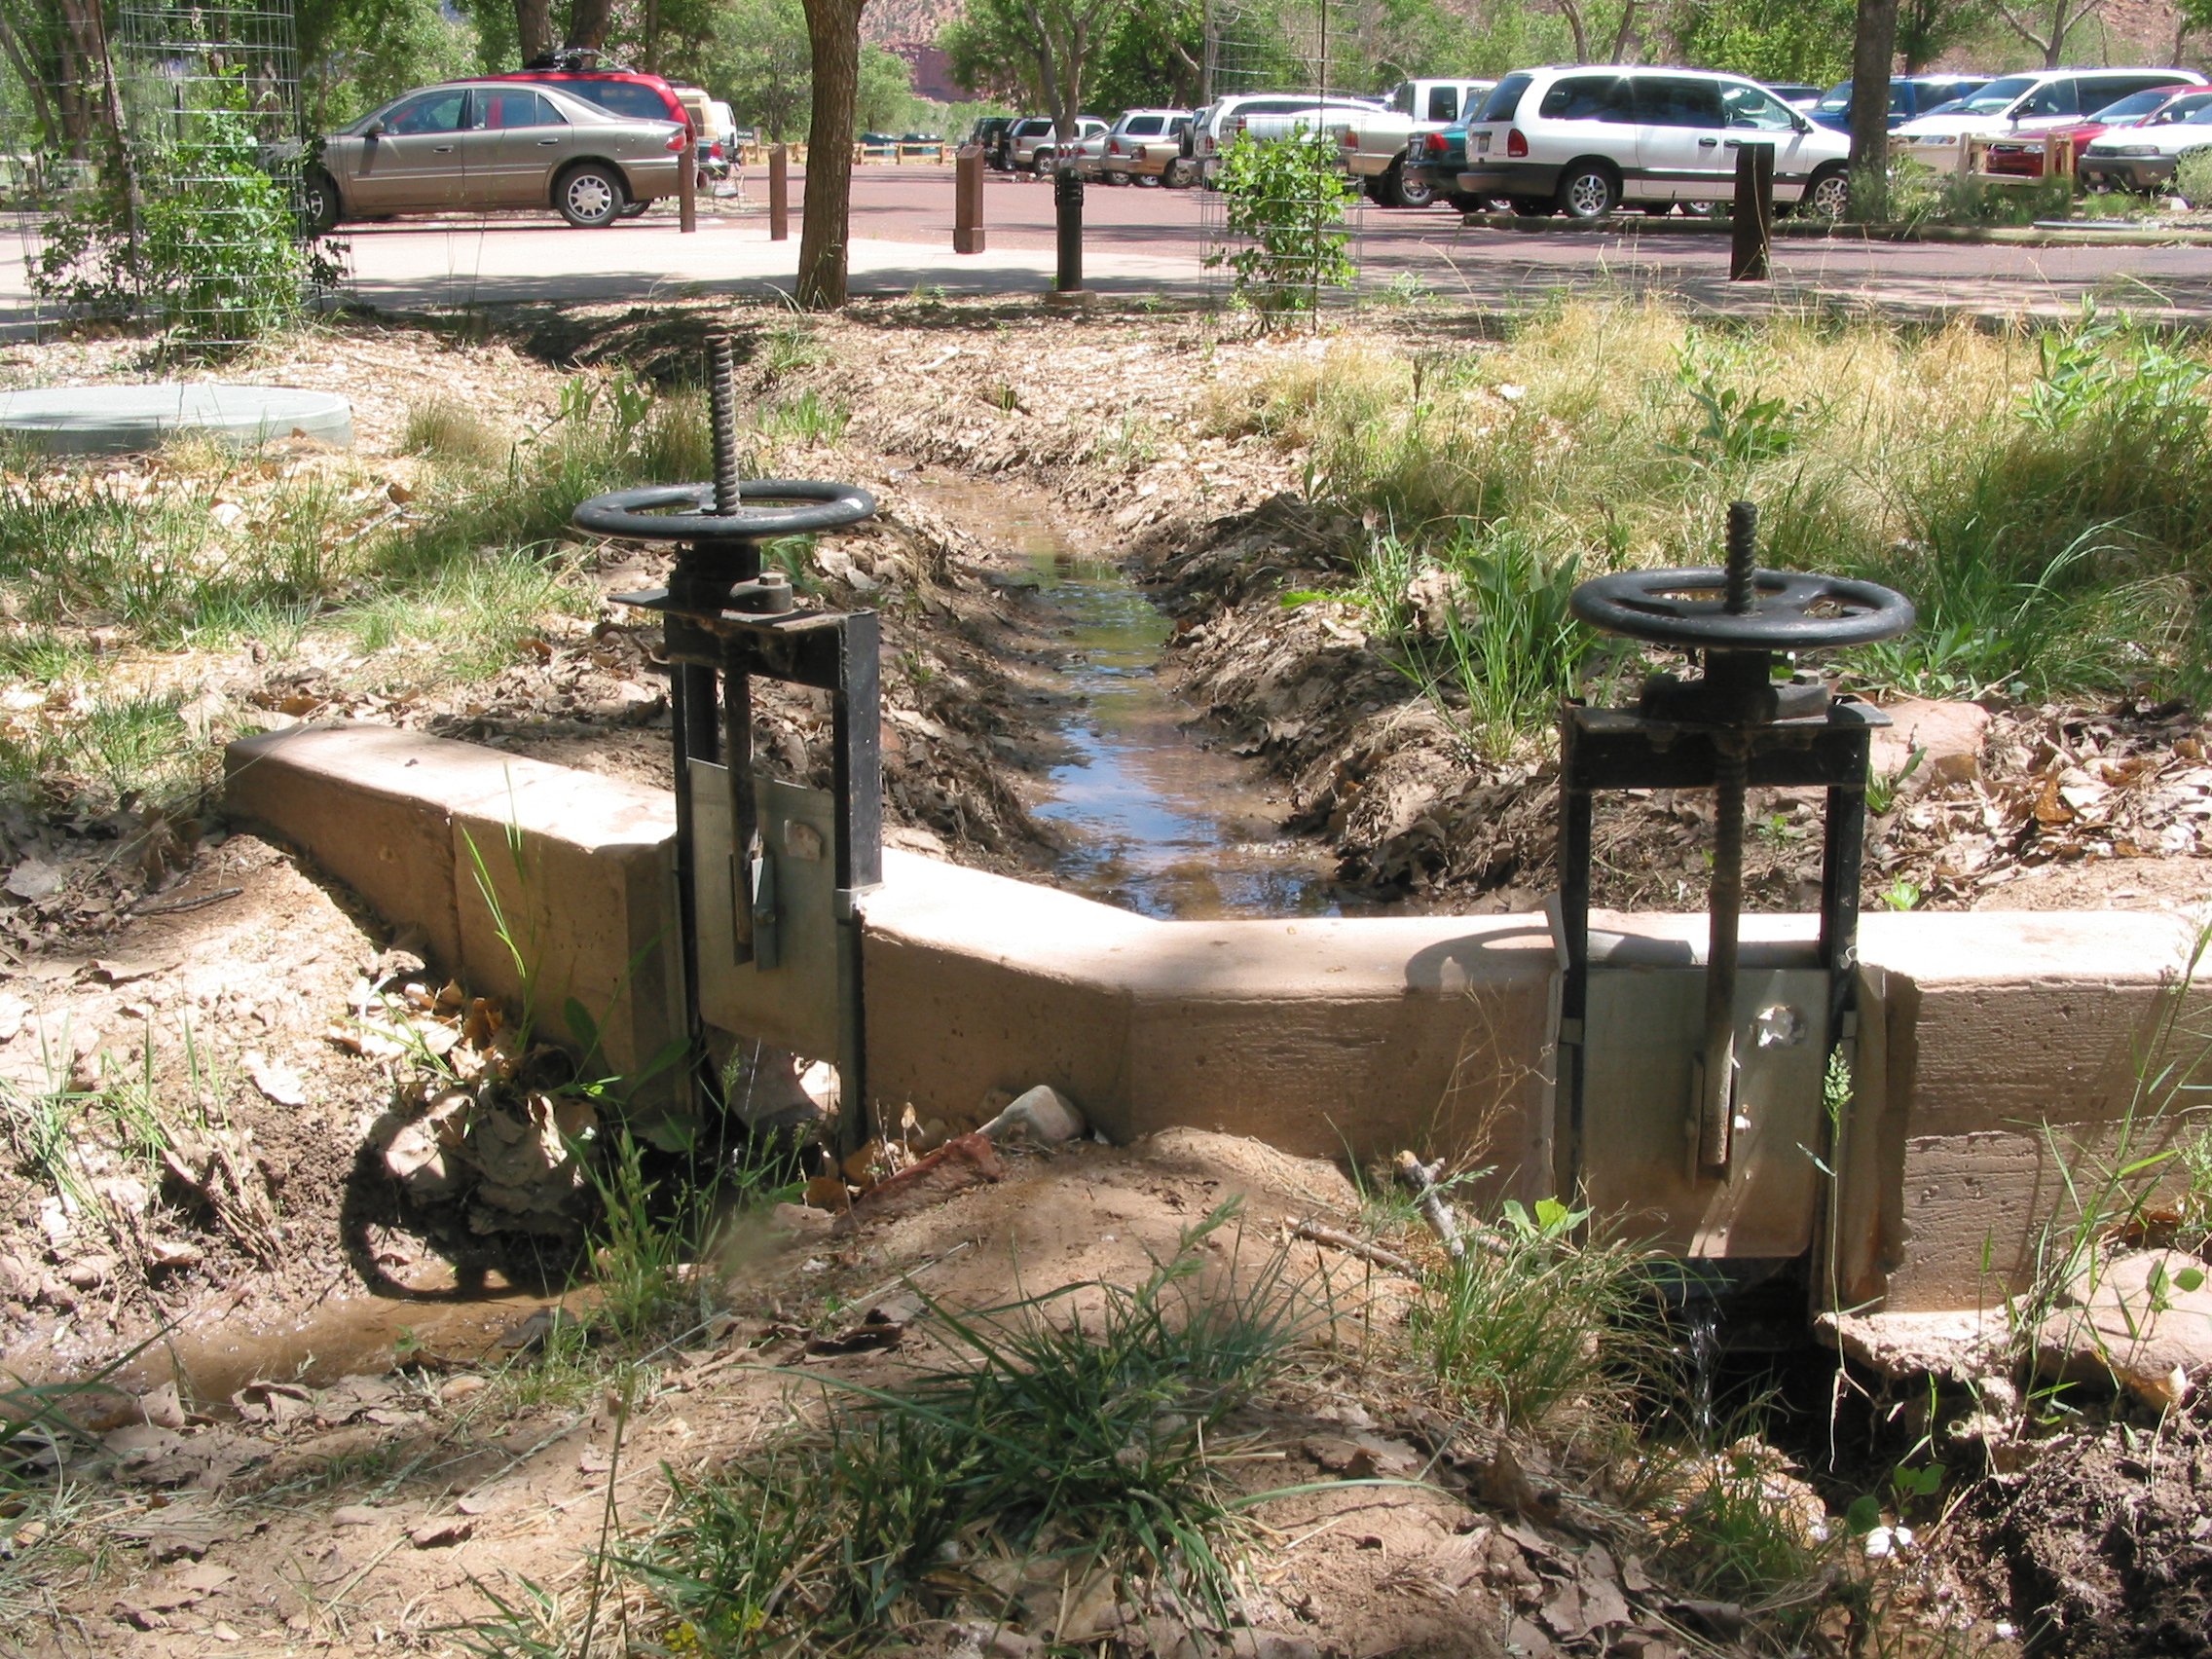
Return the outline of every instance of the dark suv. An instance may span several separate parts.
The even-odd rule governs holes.
[[[1891,106],[1887,125],[1893,129],[1933,112],[1938,105],[1978,92],[1991,78],[1974,75],[1936,74],[1894,78],[1890,84]],[[1849,132],[1852,82],[1846,81],[1830,89],[1817,103],[1802,111],[1815,123],[1838,131]]]

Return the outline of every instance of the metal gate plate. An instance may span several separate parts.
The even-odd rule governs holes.
[[[1697,1170],[1696,1075],[1702,1047],[1706,978],[1703,969],[1594,969],[1590,972],[1585,1051],[1585,1177],[1588,1200],[1600,1216],[1616,1219],[1625,1235],[1685,1258],[1788,1258],[1810,1248],[1821,1193],[1821,1117],[1828,1035],[1830,976],[1824,970],[1743,968],[1736,988],[1737,1120],[1725,1180]]]
[[[756,962],[736,962],[733,914],[734,854],[727,768],[692,757],[699,1010],[706,1023],[816,1059],[840,1060],[840,966],[834,852],[835,797],[755,773],[755,790],[762,855],[749,896],[755,903]]]

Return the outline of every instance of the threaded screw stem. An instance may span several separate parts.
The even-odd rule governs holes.
[[[714,457],[715,514],[726,516],[737,513],[741,499],[739,473],[733,342],[728,335],[719,334],[708,337],[710,417]]]
[[[1741,615],[1749,612],[1752,606],[1758,514],[1755,502],[1736,501],[1729,504],[1727,522],[1725,608],[1728,613]]]

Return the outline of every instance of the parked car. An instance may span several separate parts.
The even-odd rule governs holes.
[[[2090,142],[2108,130],[2127,128],[2162,118],[2168,121],[2180,119],[2212,95],[2202,90],[2182,86],[2168,86],[2131,94],[2078,122],[2053,129],[2037,140],[1992,142],[1987,153],[1985,171],[2032,178],[2043,176],[2046,163],[2045,144],[2055,136],[2071,142],[2076,173]]]
[[[1849,138],[1814,124],[1748,77],[1673,68],[1577,65],[1516,73],[1501,80],[1464,132],[1462,166],[1453,185],[1462,206],[1502,196],[1520,213],[1597,218],[1625,203],[1662,214],[1678,203],[1697,207],[1732,199],[1737,149],[1745,142],[1768,142],[1775,147],[1775,200],[1834,217],[1845,208]]]
[[[1793,83],[1761,83],[1787,105],[1801,112],[1808,112],[1824,97],[1823,89],[1809,84]]]
[[[1128,185],[1141,175],[1161,179],[1171,162],[1180,163],[1180,134],[1192,112],[1179,109],[1136,109],[1125,111],[1107,132],[1082,142],[1079,165],[1088,176],[1097,177],[1112,185]],[[1161,154],[1148,161],[1147,150],[1158,150]]]
[[[1890,84],[1890,107],[1888,126],[1893,129],[1910,120],[1935,112],[1939,106],[1969,95],[1988,84],[1989,77],[1974,75],[1935,74],[1893,78]],[[1848,79],[1827,90],[1806,113],[1817,124],[1848,133],[1853,84]]]
[[[1372,99],[1326,93],[1258,93],[1222,98],[1194,115],[1185,155],[1196,164],[1200,183],[1212,180],[1228,148],[1242,134],[1261,139],[1285,137],[1298,130],[1320,133],[1348,119],[1381,113],[1383,106]]]
[[[977,120],[972,128],[965,142],[969,145],[981,147],[986,165],[995,167],[1004,166],[998,155],[1008,132],[1014,124],[1012,117],[985,117]]]
[[[1420,79],[1401,83],[1388,96],[1387,108],[1373,115],[1354,115],[1337,129],[1345,164],[1370,200],[1383,206],[1425,208],[1439,198],[1418,166],[1425,136],[1454,124],[1477,107],[1495,81]]]
[[[2157,119],[2092,138],[2084,150],[2079,176],[2085,185],[2147,193],[2170,188],[2180,157],[2212,147],[2212,92],[2171,100],[2191,107],[2170,114],[2162,109]]]
[[[1136,183],[1153,182],[1163,188],[1177,189],[1190,188],[1199,182],[1197,166],[1183,154],[1195,115],[1185,114],[1174,118],[1159,137],[1135,141],[1135,162],[1130,170]]]
[[[593,67],[581,66],[594,55],[561,51],[537,59],[522,70],[466,78],[470,81],[518,81],[551,86],[617,115],[638,119],[664,119],[691,125],[691,116],[675,87],[660,76],[616,65]]]
[[[316,234],[348,218],[461,210],[559,211],[572,226],[608,226],[630,205],[676,194],[688,129],[681,121],[626,118],[553,86],[517,86],[512,78],[437,86],[405,94],[326,138],[320,158],[304,177],[304,218]]]
[[[2012,138],[2072,124],[2086,112],[2097,110],[2131,94],[2172,85],[2205,86],[2205,76],[2174,68],[2086,68],[2045,71],[2001,77],[1940,110],[1899,126],[1893,135],[1893,155],[1901,153],[1942,170],[1955,170],[1963,142],[1970,137]]]
[[[1053,170],[1062,142],[1050,117],[1030,117],[1019,120],[1012,130],[1005,147],[1004,171],[1028,171],[1042,177]],[[1107,123],[1095,117],[1078,116],[1072,142],[1106,131]]]

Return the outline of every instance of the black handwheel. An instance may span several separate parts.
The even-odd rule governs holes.
[[[577,526],[604,535],[649,541],[756,540],[837,530],[873,516],[877,504],[871,493],[857,486],[811,480],[750,480],[740,483],[741,510],[729,515],[713,514],[714,484],[655,486],[615,492],[587,499],[575,509],[571,519]]]
[[[1681,649],[1751,650],[1796,650],[1862,644],[1896,637],[1913,626],[1917,613],[1904,595],[1874,583],[1837,576],[1761,570],[1753,571],[1751,608],[1738,615],[1725,609],[1726,571],[1710,568],[1631,571],[1583,582],[1570,596],[1570,608],[1580,620],[1604,631]]]

